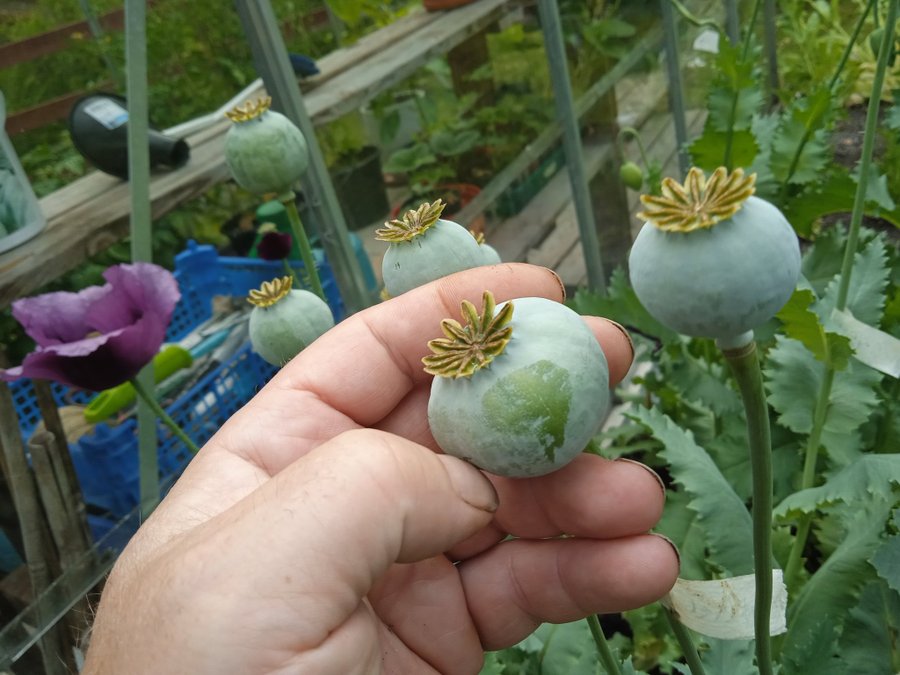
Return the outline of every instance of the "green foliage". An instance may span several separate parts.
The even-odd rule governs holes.
[[[881,501],[890,502],[893,498],[895,488],[900,485],[900,454],[876,455],[869,454],[861,456],[835,474],[820,486],[799,491],[786,498],[775,508],[774,515],[779,518],[792,519],[801,514],[809,514],[840,503],[853,507],[861,506],[876,498]]]
[[[783,323],[784,331],[787,336],[801,342],[815,358],[834,370],[842,370],[847,367],[852,350],[849,339],[845,336],[826,331],[815,312],[811,311],[810,307],[815,301],[815,295],[811,290],[798,289],[783,308],[779,311],[777,316]]]
[[[630,286],[626,272],[620,268],[613,271],[606,296],[602,296],[580,288],[571,302],[572,308],[580,314],[602,316],[608,317],[631,329],[664,342],[671,342],[677,339],[677,334],[661,324],[647,312]]]
[[[875,552],[871,560],[871,563],[878,574],[896,594],[900,594],[900,535],[894,534],[885,541]]]
[[[748,573],[752,570],[751,527],[750,516],[743,502],[737,495],[706,452],[694,442],[692,435],[678,427],[672,420],[656,411],[640,408],[631,413],[631,417],[645,425],[664,447],[660,454],[668,463],[673,479],[685,489],[692,497],[688,507],[696,512],[699,520],[704,528],[711,561],[722,569],[733,575]]]
[[[873,576],[871,568],[865,563],[879,546],[891,503],[876,499],[845,512],[842,519],[844,539],[805,585],[788,610],[788,631],[785,636],[782,657],[786,675],[798,675],[815,672],[832,658],[838,636],[847,618],[847,612],[856,605],[863,587]]]

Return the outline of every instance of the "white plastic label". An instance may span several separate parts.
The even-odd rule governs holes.
[[[114,129],[119,127],[126,123],[128,119],[128,111],[117,103],[109,99],[99,98],[84,105],[83,112],[91,117],[108,129]]]
[[[753,574],[717,580],[699,581],[678,578],[674,587],[662,602],[669,607],[681,622],[690,629],[707,636],[720,639],[754,639],[755,578]],[[773,595],[771,607],[770,635],[778,635],[787,631],[786,618],[787,591],[783,581],[783,571],[776,568],[773,572]]]
[[[849,338],[855,353],[855,358],[870,367],[895,378],[900,378],[900,340],[891,335],[860,321],[847,311],[839,311],[835,310],[832,315],[832,319],[840,332]]]
[[[705,30],[697,36],[693,43],[694,50],[716,54],[719,50],[719,32],[712,30]]]

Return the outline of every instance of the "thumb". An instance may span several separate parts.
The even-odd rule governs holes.
[[[499,503],[494,488],[482,473],[459,459],[439,454],[403,438],[369,428],[343,433],[300,458],[240,502],[188,533],[184,542],[204,563],[203,579],[185,579],[185,594],[216,593],[215,579],[228,578],[229,594],[257,604],[260,598],[277,598],[290,606],[292,616],[316,616],[312,626],[293,626],[295,644],[315,644],[355,611],[376,580],[394,563],[410,563],[441,554],[487,525]],[[210,589],[202,588],[209,579]]]

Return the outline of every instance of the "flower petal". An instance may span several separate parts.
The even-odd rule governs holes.
[[[86,320],[88,308],[95,303],[102,303],[102,299],[111,291],[109,285],[86,288],[78,293],[68,292],[54,292],[15,301],[12,305],[12,314],[32,339],[41,347],[80,340],[93,330]]]
[[[138,263],[117,265],[105,270],[104,275],[112,290],[101,302],[96,302],[87,308],[86,322],[95,330],[105,333],[129,326],[147,313],[154,313],[167,326],[175,306],[180,298],[180,291],[172,273],[155,264]]]
[[[0,379],[10,381],[24,377],[53,380],[62,384],[90,390],[99,391],[116,386],[134,377],[156,354],[164,338],[168,322],[163,322],[157,314],[150,312],[128,327],[108,333],[65,344],[58,344],[39,349],[28,355],[19,367],[0,371]]]

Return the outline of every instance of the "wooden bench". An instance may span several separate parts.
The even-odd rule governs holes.
[[[419,10],[362,39],[352,46],[333,52],[318,60],[320,74],[304,82],[304,102],[314,124],[323,124],[359,107],[380,93],[411,75],[427,60],[447,52],[471,36],[495,22],[514,5],[512,0],[479,0],[471,4],[449,12],[429,13]],[[43,198],[40,206],[47,219],[47,228],[32,240],[0,256],[0,308],[16,299],[30,294],[128,234],[130,208],[128,183],[99,172],[94,172]],[[223,156],[224,137],[231,123],[224,119],[185,138],[191,149],[191,160],[177,171],[154,173],[150,184],[151,213],[155,219],[230,177]],[[264,95],[262,83],[250,96]]]

